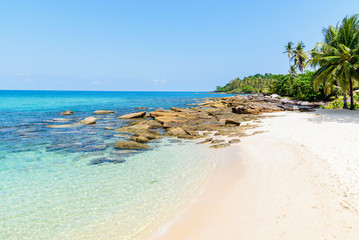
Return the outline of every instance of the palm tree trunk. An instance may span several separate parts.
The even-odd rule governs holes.
[[[343,109],[348,109],[347,99],[347,95],[344,91],[343,94],[343,101],[344,105],[343,103]]]
[[[351,103],[350,110],[354,110],[355,108],[354,103],[353,88],[353,84],[352,79],[353,78],[349,77],[350,91],[350,101]]]

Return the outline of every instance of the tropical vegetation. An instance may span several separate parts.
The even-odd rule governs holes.
[[[354,102],[354,92],[353,94],[354,85],[359,81],[359,73],[358,69],[359,63],[359,22],[358,15],[344,18],[341,24],[338,23],[335,27],[331,26],[324,30],[325,42],[319,42],[315,50],[311,52],[312,58],[307,62],[313,66],[319,66],[319,69],[315,73],[313,77],[314,79],[314,86],[316,90],[319,85],[324,83],[326,95],[327,93],[328,95],[335,85],[340,88],[344,95],[343,100],[343,107],[347,109],[346,96],[349,92],[350,100],[350,108],[352,111],[355,107]]]
[[[238,78],[232,80],[223,87],[217,86],[216,91],[231,93],[273,93],[294,98],[300,100],[323,100],[331,98],[337,98],[328,107],[339,107],[348,108],[347,99],[348,93],[350,97],[350,109],[354,109],[359,105],[354,101],[359,101],[359,98],[355,96],[354,90],[359,87],[359,15],[346,17],[339,23],[335,26],[330,26],[323,30],[324,42],[318,42],[313,50],[306,52],[304,43],[300,40],[295,47],[291,41],[286,44],[284,54],[288,54],[289,68],[288,74],[258,74],[246,77],[242,79]],[[310,71],[304,69],[309,66],[316,71]]]

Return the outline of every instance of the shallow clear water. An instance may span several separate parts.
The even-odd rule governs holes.
[[[112,131],[104,130],[105,126],[119,127],[125,125],[127,121],[116,119],[118,115],[136,111],[136,107],[147,107],[151,110],[157,108],[184,107],[200,98],[222,96],[202,93],[122,92],[64,92],[42,91],[0,91],[0,239],[135,239],[140,238],[162,222],[179,207],[184,205],[199,189],[213,167],[213,160],[209,149],[194,142],[167,138],[151,142],[151,150],[134,152],[114,149],[114,143],[123,138]],[[96,125],[62,129],[51,129],[44,127],[49,124],[63,124],[76,122],[85,117],[91,116],[93,110],[108,109],[116,111],[116,114],[104,115],[97,115],[98,121]],[[72,110],[76,113],[71,116],[62,116],[58,114],[65,110]]]

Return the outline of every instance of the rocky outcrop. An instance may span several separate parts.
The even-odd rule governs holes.
[[[145,149],[149,149],[150,147],[149,145],[140,143],[133,141],[119,141],[115,144],[115,148],[120,149],[131,149],[138,150]]]
[[[108,110],[97,110],[92,113],[97,114],[111,114],[116,112],[109,110]]]
[[[62,111],[61,115],[71,115],[75,112],[71,111],[68,110],[63,112]]]
[[[79,122],[81,124],[89,125],[94,124],[95,124],[97,119],[96,118],[91,116],[92,117],[88,117]]]
[[[113,127],[104,127],[105,130],[113,130],[115,128]]]
[[[155,129],[162,128],[163,126],[162,124],[157,121],[153,120],[150,120],[148,123],[150,129]]]
[[[145,117],[146,113],[146,111],[142,111],[144,112],[140,112],[129,114],[123,115],[117,118],[122,119],[128,119],[137,118],[141,118]]]

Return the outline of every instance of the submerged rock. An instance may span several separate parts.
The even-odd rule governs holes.
[[[128,114],[118,117],[120,119],[126,119],[137,118],[141,118],[145,117],[146,113],[146,111],[141,112],[136,113]]]
[[[104,127],[105,130],[113,130],[115,128],[113,127]]]
[[[71,115],[75,112],[71,111],[68,110],[63,112],[62,111],[61,115]]]
[[[228,147],[231,145],[228,143],[221,143],[223,144],[219,144],[210,146],[210,148],[215,148],[215,149]]]
[[[202,144],[210,142],[214,139],[212,138],[208,138],[203,141],[198,143],[198,144]]]
[[[96,118],[91,116],[91,117],[86,118],[79,122],[79,123],[87,125],[95,124],[97,119]]]
[[[78,126],[74,124],[63,124],[61,125],[47,125],[44,127],[51,128],[70,128]]]
[[[213,139],[211,143],[213,144],[216,144],[225,142],[225,140],[221,140],[215,139],[214,141]]]
[[[109,110],[108,110],[97,110],[92,113],[97,114],[111,114],[116,112]]]
[[[115,148],[120,149],[139,149],[137,150],[145,149],[149,149],[150,147],[150,146],[145,144],[134,142],[136,141],[120,141],[115,144]]]
[[[113,159],[106,158],[103,158],[99,159],[91,160],[89,164],[92,165],[97,165],[105,163],[112,163],[116,164],[125,162],[125,160]]]

